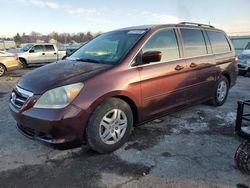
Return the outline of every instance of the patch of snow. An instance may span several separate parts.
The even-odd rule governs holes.
[[[172,127],[171,132],[175,134],[179,134],[186,130],[187,130],[193,133],[198,132],[200,132],[205,131],[209,129],[208,127],[208,123],[204,122],[198,122],[192,123],[184,122],[184,123],[179,125],[175,128],[173,128]]]
[[[219,114],[218,113],[215,117],[219,119],[223,119],[225,118],[221,115]]]
[[[228,112],[223,119],[227,122],[226,123],[230,124],[235,122],[236,118],[236,113],[234,112]]]

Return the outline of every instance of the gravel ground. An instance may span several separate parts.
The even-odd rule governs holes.
[[[241,99],[250,98],[250,77],[238,77],[237,85],[231,89],[227,102],[221,107],[217,108],[203,104],[190,107],[172,114],[142,125],[136,128],[132,134],[129,142],[120,149],[111,154],[99,155],[85,148],[76,148],[62,151],[27,138],[22,135],[16,130],[15,123],[9,112],[8,105],[9,93],[16,82],[21,76],[32,69],[18,70],[0,78],[0,124],[1,128],[0,135],[0,187],[95,187],[193,187],[232,187],[245,188],[250,187],[250,176],[243,175],[236,168],[233,160],[234,154],[241,140],[234,135],[234,123],[236,115],[237,104],[237,100]]]

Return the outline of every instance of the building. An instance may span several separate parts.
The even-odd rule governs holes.
[[[15,41],[11,40],[0,40],[0,50],[5,50],[9,49],[16,48],[16,44]]]

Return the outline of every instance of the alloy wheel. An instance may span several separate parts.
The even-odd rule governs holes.
[[[102,119],[100,124],[99,127],[99,135],[102,141],[106,144],[114,144],[121,140],[125,133],[127,128],[127,122],[128,124],[127,118],[125,114],[122,110],[118,109],[112,109],[112,110],[106,113]]]
[[[227,94],[227,91],[228,87],[227,89],[227,84],[224,80],[220,82],[217,89],[217,100],[220,102],[222,102],[225,98]]]
[[[5,69],[1,64],[0,66],[0,76],[4,75],[5,73]]]

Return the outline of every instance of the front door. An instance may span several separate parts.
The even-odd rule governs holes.
[[[45,55],[44,45],[36,45],[32,47],[29,52],[27,60],[28,60],[28,63],[42,63],[46,62]]]
[[[156,32],[147,42],[142,49],[142,53],[153,51],[158,51],[162,52],[162,56],[161,61],[153,63],[147,64],[143,64],[137,67],[140,74],[141,84],[141,91],[143,107],[143,112],[144,118],[148,118],[155,115],[167,110],[181,105],[185,103],[186,99],[186,90],[188,86],[188,73],[186,70],[186,61],[180,59],[180,52],[175,29],[167,28],[169,29],[162,29]]]

